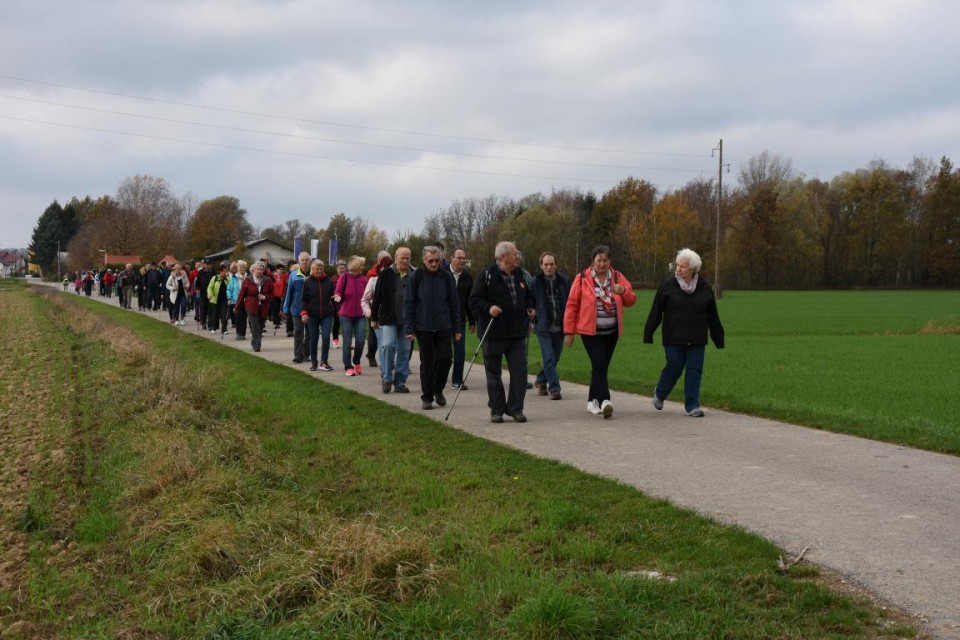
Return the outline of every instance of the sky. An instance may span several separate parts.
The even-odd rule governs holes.
[[[175,194],[201,200],[227,194],[238,198],[252,224],[265,227],[296,218],[322,229],[336,212],[363,217],[389,234],[421,230],[425,218],[462,199],[492,195],[516,197],[568,188],[600,195],[628,177],[648,180],[663,194],[696,179],[715,179],[720,168],[714,149],[723,141],[726,185],[736,184],[740,166],[764,150],[781,155],[801,174],[826,180],[878,160],[905,168],[915,156],[960,161],[960,48],[955,44],[960,4],[952,0],[723,0],[524,2],[520,0],[351,2],[260,0],[3,0],[0,4],[0,247],[26,247],[39,216],[52,201],[115,194],[123,179],[144,174],[166,179]]]

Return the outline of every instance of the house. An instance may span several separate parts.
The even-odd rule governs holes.
[[[22,274],[25,268],[26,264],[22,256],[18,255],[16,252],[0,252],[0,278],[7,278]]]
[[[245,244],[246,251],[247,255],[250,260],[258,260],[263,257],[268,257],[268,261],[271,265],[280,262],[285,264],[290,260],[295,259],[293,249],[279,244],[272,240],[264,238],[261,238]],[[228,260],[236,248],[235,246],[216,253],[204,256],[204,259],[216,263],[224,260]]]
[[[141,256],[137,255],[121,255],[105,254],[105,266],[110,265],[121,265],[125,266],[126,264],[137,265],[141,265]]]

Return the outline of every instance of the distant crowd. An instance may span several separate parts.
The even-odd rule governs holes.
[[[121,308],[155,311],[165,310],[172,325],[185,325],[190,313],[201,330],[249,342],[253,351],[259,352],[267,326],[292,340],[292,362],[308,364],[310,372],[332,372],[330,349],[340,349],[345,376],[362,375],[364,346],[368,368],[379,373],[383,393],[409,393],[407,382],[414,342],[419,348],[422,409],[447,406],[447,383],[458,393],[465,391],[466,331],[480,335],[477,355],[482,350],[491,422],[526,422],[525,397],[528,389],[554,400],[563,400],[559,368],[562,355],[578,334],[592,365],[586,411],[609,419],[614,412],[607,376],[624,325],[623,311],[637,301],[629,279],[612,267],[610,248],[601,245],[592,252],[590,265],[571,278],[560,272],[554,253],[542,253],[535,276],[522,267],[522,254],[512,242],[497,243],[493,262],[472,275],[464,249],[454,250],[448,259],[440,242],[423,249],[420,267],[413,267],[410,248],[400,247],[392,255],[382,250],[370,269],[361,255],[335,262],[336,273],[328,276],[325,263],[305,252],[287,264],[272,263],[267,255],[254,263],[196,261],[194,265],[151,263],[136,271],[130,263],[116,273],[111,269],[75,273],[72,282],[76,293],[118,299]],[[718,349],[726,345],[712,287],[699,274],[702,261],[696,252],[685,248],[676,255],[675,274],[657,289],[644,328],[644,343],[652,343],[660,326],[666,362],[654,391],[652,401],[658,411],[683,374],[685,415],[703,418],[699,397],[708,334]],[[543,362],[533,383],[528,382],[528,341],[536,338]],[[506,389],[501,375],[504,361],[509,372]],[[64,277],[64,291],[72,279]]]

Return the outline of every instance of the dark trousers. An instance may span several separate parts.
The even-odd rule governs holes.
[[[261,347],[261,340],[263,333],[264,323],[264,319],[255,314],[247,314],[247,317],[250,329],[251,337],[251,346],[254,351],[259,351]]]
[[[600,404],[605,400],[610,400],[610,394],[608,380],[608,371],[618,340],[617,332],[610,334],[593,336],[581,335],[582,341],[591,363],[591,380],[588,400],[597,400]]]
[[[459,326],[454,328],[454,333],[459,332],[462,340],[453,342],[453,361],[452,382],[455,386],[463,383],[463,378],[465,359],[466,322],[462,321]]]
[[[210,308],[212,312],[210,318],[208,318],[208,328],[216,330],[219,323],[221,333],[226,333],[228,326],[230,311],[230,305],[226,300],[215,305],[211,304]]]
[[[294,322],[293,315],[286,315],[286,330],[289,337],[294,331]]]
[[[204,292],[199,295],[195,316],[198,322],[199,322],[206,328],[209,311],[208,312],[209,301]]]
[[[526,336],[513,338],[498,338],[485,341],[483,347],[488,396],[488,405],[493,415],[511,415],[515,412],[523,410],[527,379]],[[510,378],[509,387],[509,394],[506,398],[502,379],[502,360],[505,355]]]
[[[420,350],[420,376],[422,392],[421,399],[425,401],[434,401],[435,394],[443,392],[452,363],[452,331],[448,330],[426,332],[422,331],[416,331],[416,337]]]
[[[247,313],[243,307],[235,311],[236,334],[242,338],[246,338],[247,318]]]
[[[367,347],[367,359],[372,363],[375,361],[379,346],[376,332],[368,322]]]
[[[282,300],[279,298],[272,298],[270,304],[269,318],[275,326],[279,326],[281,323],[281,314]]]
[[[122,306],[127,309],[130,309],[131,307],[132,300],[134,288],[133,286],[124,286],[122,289],[123,292],[122,297]]]

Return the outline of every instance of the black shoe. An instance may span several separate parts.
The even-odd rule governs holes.
[[[305,361],[301,358],[295,358],[291,361],[294,363],[298,363],[297,364],[304,362]],[[316,363],[312,363],[314,364],[315,367],[316,365]]]
[[[290,338],[294,336],[293,332],[287,332],[286,337]]]
[[[382,390],[384,394],[390,393],[392,385],[392,383],[390,382],[383,382],[382,385]]]
[[[533,384],[532,382],[527,382],[526,385],[526,389],[532,389],[534,385]]]
[[[369,357],[368,360],[369,366],[373,368],[378,368],[378,364],[375,358],[376,357]]]
[[[253,352],[260,352],[260,348],[253,348]]]
[[[422,403],[422,409],[425,410],[431,410],[433,409],[433,405],[432,401],[426,400],[425,399]]]
[[[240,335],[237,335],[235,338],[236,341],[241,341],[245,340],[245,337]]]
[[[455,389],[458,389],[462,391],[466,391],[470,388],[466,385],[461,383],[462,384],[454,384],[451,386]]]
[[[491,422],[499,424],[504,422],[504,417],[500,414],[491,414]]]
[[[553,400],[561,400],[562,398],[561,391],[559,390],[555,390],[550,392],[550,399]]]
[[[318,369],[318,362],[314,361],[315,362],[312,362],[309,370],[312,372],[316,372]]]
[[[394,391],[397,393],[401,393],[405,394],[410,392],[408,388],[404,385],[396,385]]]
[[[446,406],[447,402],[445,396],[440,392],[435,393],[435,401],[437,405],[441,407]]]
[[[527,418],[522,411],[516,411],[510,414],[514,421],[518,423],[522,423],[527,422]]]
[[[540,396],[544,396],[548,395],[548,392],[546,384],[544,384],[536,383],[535,385]]]

